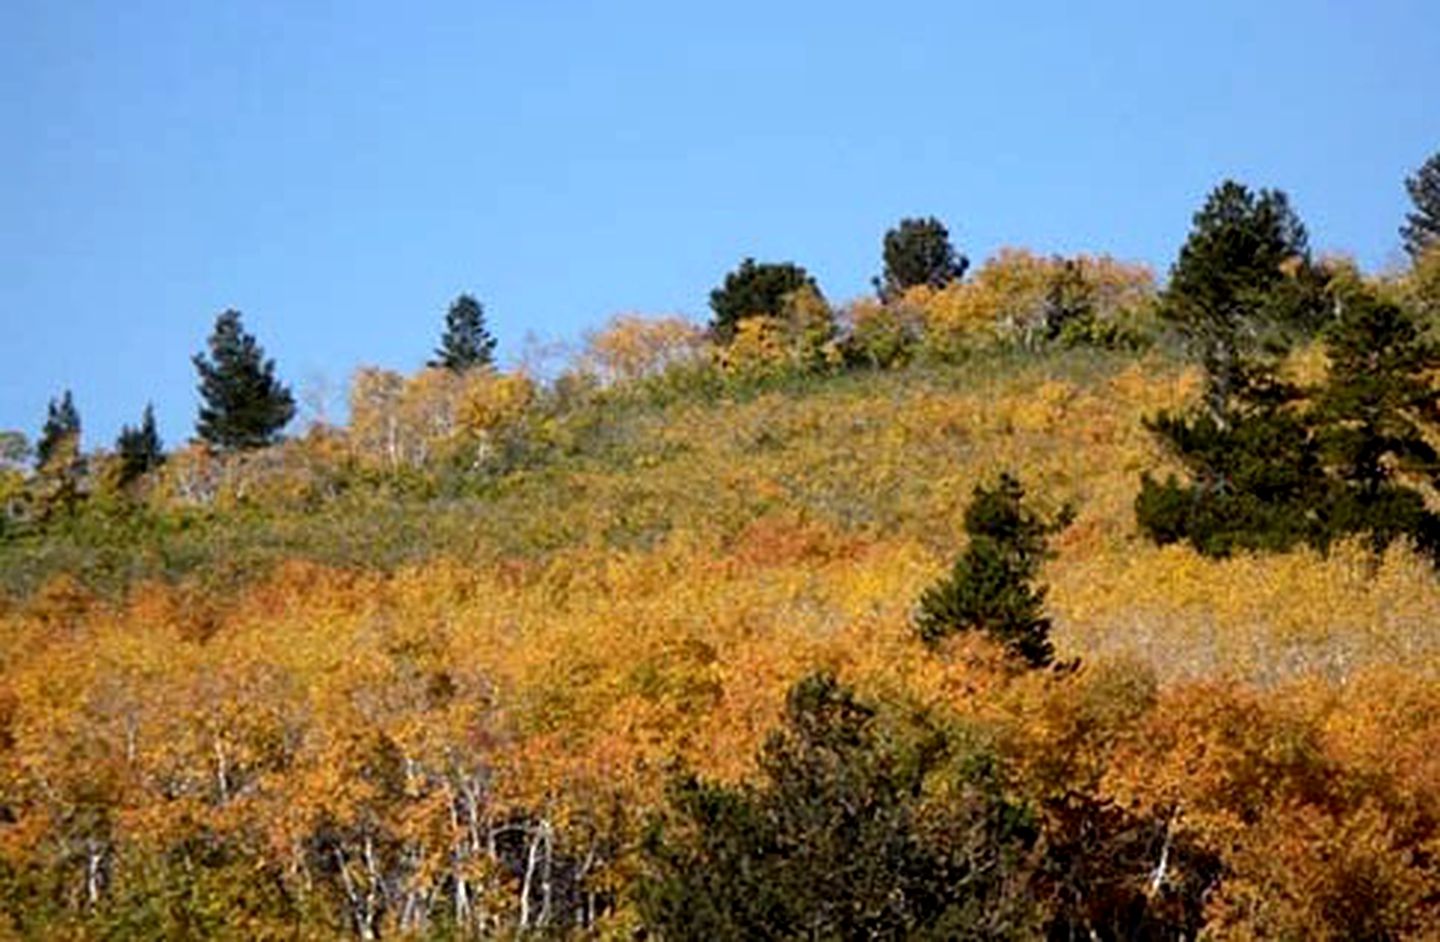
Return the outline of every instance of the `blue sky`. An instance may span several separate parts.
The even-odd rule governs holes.
[[[905,215],[939,215],[972,260],[1010,243],[1048,251],[1106,251],[1166,269],[1205,193],[1224,176],[1287,190],[1319,246],[1350,251],[1371,269],[1397,261],[1404,178],[1440,146],[1440,5],[1433,0],[1137,2],[612,2],[113,2],[5,0],[0,16],[0,426],[36,434],[49,396],[73,388],[90,446],[105,445],[153,399],[167,443],[191,435],[196,401],[191,355],[202,348],[218,311],[235,306],[293,387],[340,391],[358,364],[415,370],[434,346],[448,301],[464,290],[482,299],[504,356],[518,357],[525,337],[572,338],[621,310],[706,316],[706,294],[743,255],[804,263],[835,301],[866,292],[885,229]]]

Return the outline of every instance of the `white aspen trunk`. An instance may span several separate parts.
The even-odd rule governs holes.
[[[551,902],[551,864],[552,828],[547,820],[541,819],[535,828],[528,847],[526,869],[521,889],[521,899],[520,930],[545,926],[550,916]],[[531,899],[539,876],[540,906],[538,915],[532,914]]]
[[[423,857],[420,846],[413,841],[404,845],[401,852],[402,869],[396,878],[403,889],[399,906],[399,923],[402,933],[410,934],[422,930],[428,920],[431,886],[418,880]]]
[[[539,858],[542,833],[538,827],[528,842],[526,866],[521,888],[520,899],[520,928],[523,932],[532,926],[532,911],[531,906],[532,890],[539,865]]]
[[[482,816],[481,798],[483,786],[478,776],[472,776],[462,782],[462,792],[465,797],[465,811],[468,846],[467,860],[480,856],[486,849],[486,842],[481,835],[488,830]],[[483,933],[489,920],[485,907],[484,884],[472,894],[471,915],[473,927],[477,933]],[[493,864],[495,853],[492,834],[489,843],[490,859]]]
[[[537,925],[543,927],[549,924],[552,906],[552,891],[553,829],[548,821],[542,819],[540,829],[543,839],[544,853],[542,863],[541,880],[542,902],[541,910],[537,920]]]
[[[376,938],[367,900],[362,898],[351,874],[349,865],[343,850],[337,846],[334,853],[341,879],[343,891],[349,904],[351,920],[358,936],[364,942],[373,942]]]
[[[1173,840],[1175,824],[1181,810],[1177,808],[1170,816],[1166,823],[1165,834],[1160,857],[1151,874],[1147,887],[1147,896],[1153,898],[1162,888],[1167,875]]]
[[[98,905],[100,898],[104,852],[104,846],[98,841],[91,839],[86,841],[86,862],[85,893],[88,904],[92,909]]]
[[[367,938],[378,938],[378,922],[379,896],[381,888],[381,876],[378,869],[374,852],[373,838],[367,834],[364,840],[363,853],[368,881],[365,896],[366,919],[371,933]]]
[[[455,882],[454,897],[454,920],[457,927],[463,927],[469,923],[471,916],[471,906],[469,898],[468,883],[461,873],[460,862],[457,857],[454,878]]]
[[[460,817],[460,795],[448,780],[444,786],[447,796],[451,830],[451,846],[452,878],[454,883],[453,898],[453,918],[457,928],[465,926],[468,922],[470,909],[467,879],[464,875],[464,865],[466,861],[466,843],[463,826]]]

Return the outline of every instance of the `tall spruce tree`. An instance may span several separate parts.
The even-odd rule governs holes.
[[[1407,214],[1406,221],[1400,230],[1407,251],[1413,258],[1418,258],[1430,247],[1440,243],[1440,152],[1436,152],[1412,176],[1407,178],[1405,185],[1415,209]]]
[[[143,475],[159,467],[164,461],[163,447],[155,422],[152,404],[147,403],[139,427],[123,426],[116,440],[116,452],[120,461],[120,480],[122,485],[135,481]]]
[[[1050,621],[1044,613],[1045,587],[1032,585],[1049,553],[1047,537],[1069,525],[1073,512],[1067,507],[1049,521],[1025,505],[1023,488],[1016,478],[1005,472],[994,487],[977,486],[963,521],[970,542],[947,577],[922,593],[915,622],[916,631],[925,642],[933,644],[960,631],[979,630],[1005,647],[1008,652],[1030,667],[1044,667],[1053,663],[1053,647],[1049,639]]]
[[[433,359],[427,365],[459,372],[492,365],[497,341],[489,332],[485,324],[483,306],[470,294],[460,294],[449,307],[446,317],[446,327]]]
[[[884,280],[875,282],[883,300],[893,299],[908,289],[922,285],[937,288],[962,278],[968,267],[968,259],[953,248],[946,227],[935,217],[901,219],[900,223],[885,234],[883,242]]]
[[[46,420],[35,448],[36,467],[42,469],[63,452],[78,454],[81,431],[81,421],[70,390],[66,389],[58,399],[52,398],[48,403]]]
[[[276,441],[280,431],[294,416],[296,407],[291,391],[274,377],[274,360],[268,360],[254,338],[243,329],[240,312],[231,309],[219,314],[208,342],[209,356],[197,354],[192,359],[200,378],[199,392],[202,399],[196,426],[197,435],[204,442],[226,452],[264,447]]]

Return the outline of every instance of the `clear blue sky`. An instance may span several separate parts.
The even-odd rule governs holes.
[[[1404,177],[1440,146],[1440,6],[1435,0],[1215,0],[1211,2],[750,2],[361,2],[5,0],[0,16],[0,424],[36,434],[49,396],[73,388],[90,445],[106,444],[153,399],[168,444],[190,436],[196,402],[192,364],[220,309],[235,306],[296,391],[322,376],[337,390],[360,363],[414,370],[430,354],[449,300],[466,290],[483,300],[504,355],[516,356],[527,333],[571,338],[619,310],[704,316],[708,291],[743,255],[804,263],[836,301],[866,292],[884,230],[904,215],[937,214],[975,261],[1007,243],[1048,251],[1106,251],[1166,268],[1207,190],[1224,176],[1288,190],[1318,246],[1351,251],[1369,268],[1396,260]]]

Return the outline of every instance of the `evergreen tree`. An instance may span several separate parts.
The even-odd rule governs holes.
[[[1338,314],[1324,335],[1331,368],[1325,383],[1313,391],[1309,410],[1283,403],[1255,406],[1236,412],[1224,427],[1206,415],[1158,417],[1146,422],[1187,468],[1189,480],[1182,484],[1172,476],[1162,484],[1145,474],[1136,503],[1137,523],[1159,543],[1185,540],[1207,555],[1224,556],[1241,549],[1284,551],[1304,542],[1320,550],[1347,534],[1366,533],[1376,553],[1403,535],[1440,563],[1440,521],[1410,482],[1440,480],[1440,455],[1430,441],[1440,419],[1440,401],[1427,378],[1440,366],[1440,352],[1405,308],[1378,297],[1362,285],[1337,277],[1332,292]]]
[[[164,461],[163,446],[155,423],[152,404],[147,403],[139,427],[123,426],[116,440],[116,452],[120,461],[120,483],[124,485],[159,467]]]
[[[1406,188],[1415,208],[1413,212],[1407,213],[1406,222],[1400,229],[1406,250],[1413,257],[1418,258],[1427,248],[1440,242],[1440,151],[1428,159],[1413,176],[1406,178]]]
[[[1327,501],[1314,435],[1295,405],[1301,391],[1279,377],[1278,362],[1292,341],[1319,328],[1328,309],[1324,291],[1326,272],[1311,263],[1305,230],[1282,191],[1263,190],[1257,195],[1238,183],[1227,181],[1209,195],[1172,270],[1160,311],[1184,337],[1206,371],[1203,407],[1189,413],[1156,415],[1145,424],[1186,468],[1190,479],[1182,483],[1172,475],[1162,484],[1146,474],[1135,504],[1138,525],[1159,543],[1186,540],[1203,552],[1221,557],[1239,549],[1285,550],[1300,542],[1323,542],[1325,528],[1319,513]]]
[[[295,415],[295,403],[290,390],[274,378],[274,360],[267,360],[254,338],[243,329],[239,312],[229,309],[218,316],[208,343],[209,355],[195,354],[193,361],[200,378],[199,390],[202,400],[195,429],[201,441],[223,450],[232,451],[262,447],[275,442],[279,432]]]
[[[36,466],[43,469],[54,458],[67,451],[73,455],[78,455],[79,442],[81,434],[81,421],[70,391],[66,389],[59,399],[52,398],[48,404],[46,420],[35,448]]]
[[[1281,403],[1235,413],[1225,426],[1206,413],[1183,415],[1160,414],[1144,423],[1185,467],[1189,478],[1184,483],[1171,474],[1162,484],[1145,472],[1135,504],[1137,525],[1159,544],[1186,541],[1206,555],[1224,557],[1240,550],[1285,551],[1303,542],[1324,543],[1324,529],[1320,514],[1328,499],[1315,441],[1302,415]]]
[[[1440,399],[1430,379],[1440,365],[1440,348],[1425,337],[1417,323],[1403,307],[1377,297],[1370,291],[1356,286],[1339,300],[1340,316],[1327,334],[1327,350],[1331,363],[1329,378],[1317,402],[1315,419],[1324,462],[1337,491],[1328,515],[1332,533],[1368,532],[1377,552],[1398,536],[1408,536],[1433,556],[1440,557],[1440,518],[1427,509],[1421,494],[1405,484],[1406,479],[1433,482],[1440,478],[1440,456],[1425,434],[1440,425]]]
[[[906,218],[885,234],[883,244],[884,273],[882,282],[876,283],[881,297],[885,301],[897,297],[910,288],[923,285],[938,288],[963,277],[968,265],[968,258],[957,253],[951,244],[947,228],[935,217]]]
[[[713,315],[710,325],[711,334],[722,343],[730,343],[741,320],[756,316],[782,318],[785,312],[785,301],[788,295],[807,288],[818,298],[824,299],[816,282],[802,267],[789,262],[779,263],[757,263],[751,258],[745,258],[737,269],[726,275],[723,285],[710,293],[710,305]]]
[[[1236,182],[1227,181],[1211,193],[1202,209],[1195,215],[1193,228],[1173,267],[1160,312],[1176,328],[1206,371],[1205,405],[1214,421],[1225,426],[1238,400],[1270,399],[1283,389],[1274,382],[1274,360],[1283,350],[1287,332],[1315,330],[1323,311],[1318,280],[1311,264],[1306,231],[1282,191],[1263,190],[1257,195]]]
[[[446,327],[433,359],[427,364],[431,367],[460,372],[492,364],[497,343],[485,325],[483,306],[470,294],[461,294],[449,307],[446,317]]]
[[[1026,810],[1006,800],[993,756],[955,742],[922,718],[884,716],[828,674],[815,674],[794,685],[787,699],[784,725],[768,739],[759,758],[759,782],[732,786],[684,778],[671,785],[669,815],[651,832],[644,848],[645,873],[637,896],[646,926],[660,938],[721,940],[780,939],[1017,939],[1038,937],[1042,911],[1029,886],[1036,829]]]
[[[1045,587],[1031,586],[1048,555],[1047,538],[1067,526],[1074,515],[1068,506],[1052,520],[1046,520],[1024,505],[1024,489],[1014,477],[1005,472],[993,488],[977,486],[963,522],[970,542],[947,578],[926,590],[921,596],[915,626],[920,638],[933,644],[959,631],[978,630],[985,633],[1030,667],[1045,667],[1053,662],[1053,647],[1048,638],[1051,622],[1044,614]]]
[[[68,388],[59,399],[51,399],[48,405],[47,418],[35,450],[38,473],[31,486],[35,518],[41,524],[54,519],[73,515],[85,497],[82,485],[87,466],[81,451],[81,421]]]

